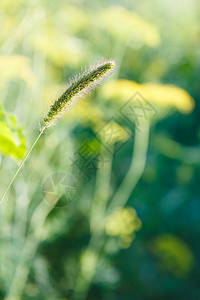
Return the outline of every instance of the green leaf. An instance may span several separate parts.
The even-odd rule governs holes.
[[[22,131],[22,127],[20,126],[19,125],[14,115],[6,113],[3,108],[1,104],[0,106],[0,152],[4,155],[10,157],[15,160],[21,159],[24,157],[26,150],[25,142],[25,138]]]

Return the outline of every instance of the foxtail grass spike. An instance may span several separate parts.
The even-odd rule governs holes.
[[[60,97],[58,97],[51,106],[49,111],[43,119],[44,124],[41,130],[50,126],[54,125],[56,120],[62,115],[62,113],[67,111],[82,97],[83,97],[98,86],[114,69],[116,65],[115,60],[104,60],[92,66],[88,69],[84,70],[83,72],[79,74],[74,76],[69,82],[69,87],[64,91]]]
[[[51,106],[49,111],[43,119],[44,124],[40,129],[40,133],[36,139],[32,146],[25,156],[22,161],[11,180],[2,196],[0,198],[0,204],[7,194],[16,178],[19,172],[30,155],[33,149],[42,135],[46,128],[54,124],[56,120],[60,117],[62,113],[66,111],[77,102],[80,98],[84,96],[97,87],[114,69],[116,65],[115,60],[104,60],[84,71],[84,72],[74,76],[69,82],[69,86],[60,97],[58,97]]]

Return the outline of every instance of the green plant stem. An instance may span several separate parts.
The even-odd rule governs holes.
[[[25,156],[21,162],[13,177],[7,187],[5,191],[1,197],[0,199],[0,203],[2,202],[9,190],[12,184],[16,178],[18,174],[23,166],[26,160],[27,160],[31,153],[33,149],[37,143],[43,133],[46,128],[44,127],[41,131],[37,138]]]
[[[141,177],[145,167],[146,161],[146,157],[148,148],[149,132],[150,128],[148,122],[144,131],[136,130],[135,132],[135,136],[132,159],[130,167],[126,175],[118,189],[114,195],[111,202],[108,206],[106,211],[106,206],[109,196],[109,190],[111,171],[111,161],[110,164],[109,173],[109,177],[101,172],[98,175],[103,177],[97,177],[98,181],[96,185],[96,192],[94,201],[93,206],[91,220],[92,235],[88,246],[85,251],[87,253],[91,252],[96,253],[96,260],[89,278],[87,278],[85,274],[80,273],[76,283],[72,297],[73,300],[85,300],[87,296],[91,283],[93,279],[98,262],[100,254],[103,248],[105,240],[104,229],[103,225],[105,220],[106,215],[110,214],[117,206],[124,207],[130,196],[138,182]],[[99,189],[103,189],[105,191],[105,195],[103,195],[103,200]],[[99,212],[95,213],[98,207]]]
[[[135,131],[135,139],[133,152],[131,164],[129,169],[125,177],[119,187],[117,191],[114,195],[111,202],[108,207],[107,212],[107,214],[109,214],[117,207],[124,207],[126,204],[134,189],[141,177],[143,173],[145,167],[146,161],[146,157],[148,148],[149,134],[149,130],[150,128],[148,123],[147,122],[145,130],[142,131],[138,130]]]
[[[96,177],[95,191],[90,214],[90,227],[91,233],[96,233],[104,227],[104,222],[103,217],[107,206],[107,202],[109,198],[110,186],[110,184],[112,169],[113,155],[111,158],[110,155],[106,151],[102,151],[101,155],[104,156],[105,161],[106,161],[104,166],[103,168],[98,170]],[[113,149],[113,145],[110,145],[110,150],[112,154]]]
[[[22,295],[24,290],[24,287],[27,281],[32,260],[34,259],[39,243],[42,237],[44,223],[48,215],[54,207],[47,206],[43,200],[38,206],[33,215],[31,219],[30,227],[32,230],[32,234],[29,233],[26,239],[23,247],[21,252],[21,256],[19,257],[17,267],[16,265],[16,270],[12,279],[9,285],[9,289],[4,299],[7,300],[18,300],[22,299]]]
[[[102,151],[101,154],[106,156],[104,157],[108,159],[103,169],[99,169],[96,176],[96,180],[94,196],[94,200],[91,208],[90,215],[90,223],[91,237],[87,247],[84,252],[85,256],[92,252],[95,253],[95,257],[96,261],[93,261],[93,270],[91,265],[89,274],[85,274],[81,268],[79,275],[77,279],[74,287],[74,291],[72,296],[72,300],[82,300],[86,299],[88,292],[90,286],[93,279],[100,255],[101,249],[103,248],[104,240],[104,219],[107,202],[109,198],[110,184],[112,170],[112,166],[113,156],[111,159],[107,153]]]

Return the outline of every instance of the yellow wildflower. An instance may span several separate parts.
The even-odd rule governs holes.
[[[140,219],[138,218],[137,213],[135,209],[131,207],[127,207],[125,208],[118,208],[110,215],[106,218],[105,225],[105,230],[108,235],[112,236],[119,237],[119,243],[121,247],[125,248],[129,247],[131,243],[134,238],[134,233],[140,229],[142,224]]]
[[[104,99],[117,100],[124,103],[137,93],[140,93],[145,100],[151,103],[160,107],[173,107],[177,109],[183,113],[187,113],[191,112],[194,107],[194,101],[192,97],[184,90],[176,86],[172,85],[168,85],[151,83],[139,84],[133,81],[121,79],[122,80],[110,81],[104,85],[100,92]]]

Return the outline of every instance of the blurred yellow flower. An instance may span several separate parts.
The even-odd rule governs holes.
[[[135,209],[131,207],[128,207],[124,208],[118,208],[110,215],[106,218],[105,223],[105,231],[108,235],[113,236],[119,237],[119,243],[122,248],[126,248],[130,246],[131,243],[134,238],[134,232],[139,230],[140,229],[142,224],[141,221],[137,215],[137,213]]]
[[[76,108],[76,109],[71,111],[68,116],[70,118],[68,119],[74,120],[76,116],[78,122],[82,123],[86,123],[90,122],[95,125],[101,121],[103,117],[103,113],[98,106],[94,105],[90,100],[91,99],[86,99],[88,100],[83,100]]]
[[[87,10],[79,9],[81,8],[75,5],[71,5],[68,3],[63,3],[62,6],[61,10],[58,11],[56,16],[58,20],[59,23],[62,24],[63,29],[75,34],[80,33],[78,32],[90,29],[89,30],[91,29],[90,25],[91,27],[90,21],[88,17]]]
[[[134,42],[133,46],[145,44],[151,47],[156,47],[160,42],[160,35],[158,29],[153,25],[135,12],[127,10],[125,8],[118,6],[114,6],[105,10],[100,14],[98,23],[101,26],[105,27],[108,32],[116,39],[117,38],[123,43],[131,40]],[[98,15],[97,18],[98,20]]]
[[[17,0],[19,1],[13,0],[1,0],[0,4],[0,8],[1,12],[5,12],[6,13],[15,11],[21,7],[24,3],[24,0]]]
[[[151,103],[160,107],[173,107],[177,109],[183,113],[187,113],[191,112],[194,107],[194,101],[192,97],[184,90],[176,86],[172,85],[168,85],[151,83],[139,84],[133,81],[121,79],[114,81],[110,81],[104,84],[101,89],[99,94],[105,99],[109,99],[117,101],[122,102],[128,101],[135,93],[140,93],[145,100]]]
[[[72,67],[79,65],[82,61],[84,49],[83,50],[84,45],[81,40],[81,39],[67,35],[63,38],[63,37],[62,33],[57,32],[53,29],[49,29],[47,34],[41,34],[36,37],[32,40],[31,41],[31,45],[36,48],[36,50],[42,53],[44,53],[48,60],[52,61],[55,65],[59,67],[63,67],[65,65]]]
[[[160,267],[163,269],[170,271],[176,275],[180,276],[185,274],[189,272],[192,268],[193,267],[194,259],[193,255],[189,247],[180,239],[173,235],[169,234],[163,234],[157,237],[156,237],[151,246],[151,250],[157,255],[160,261]]]
[[[194,107],[194,101],[192,97],[184,90],[178,87],[171,85],[166,85],[152,84],[148,83],[150,84],[143,84],[142,87],[142,92],[146,98],[150,101],[166,106],[168,105],[176,107],[179,110],[184,113],[187,113],[191,111]]]
[[[130,130],[127,128],[123,126],[122,126],[113,119],[107,120],[109,121],[104,122],[100,129],[98,123],[96,123],[96,128],[97,134],[100,138],[103,144],[110,145],[112,145],[118,142],[122,142],[122,143],[126,141],[130,138],[131,134]]]
[[[7,15],[2,15],[1,18],[1,25],[3,29],[3,31],[1,33],[1,48],[8,40],[8,36],[12,34],[13,34],[14,28],[15,30],[18,22],[18,20],[14,16],[10,17]]]
[[[9,80],[13,78],[17,78],[21,79],[25,81],[30,85],[35,84],[36,80],[34,73],[32,71],[29,58],[21,55],[12,55],[8,56],[0,56],[0,68],[2,71],[0,74],[0,81],[1,83],[5,81]]]

